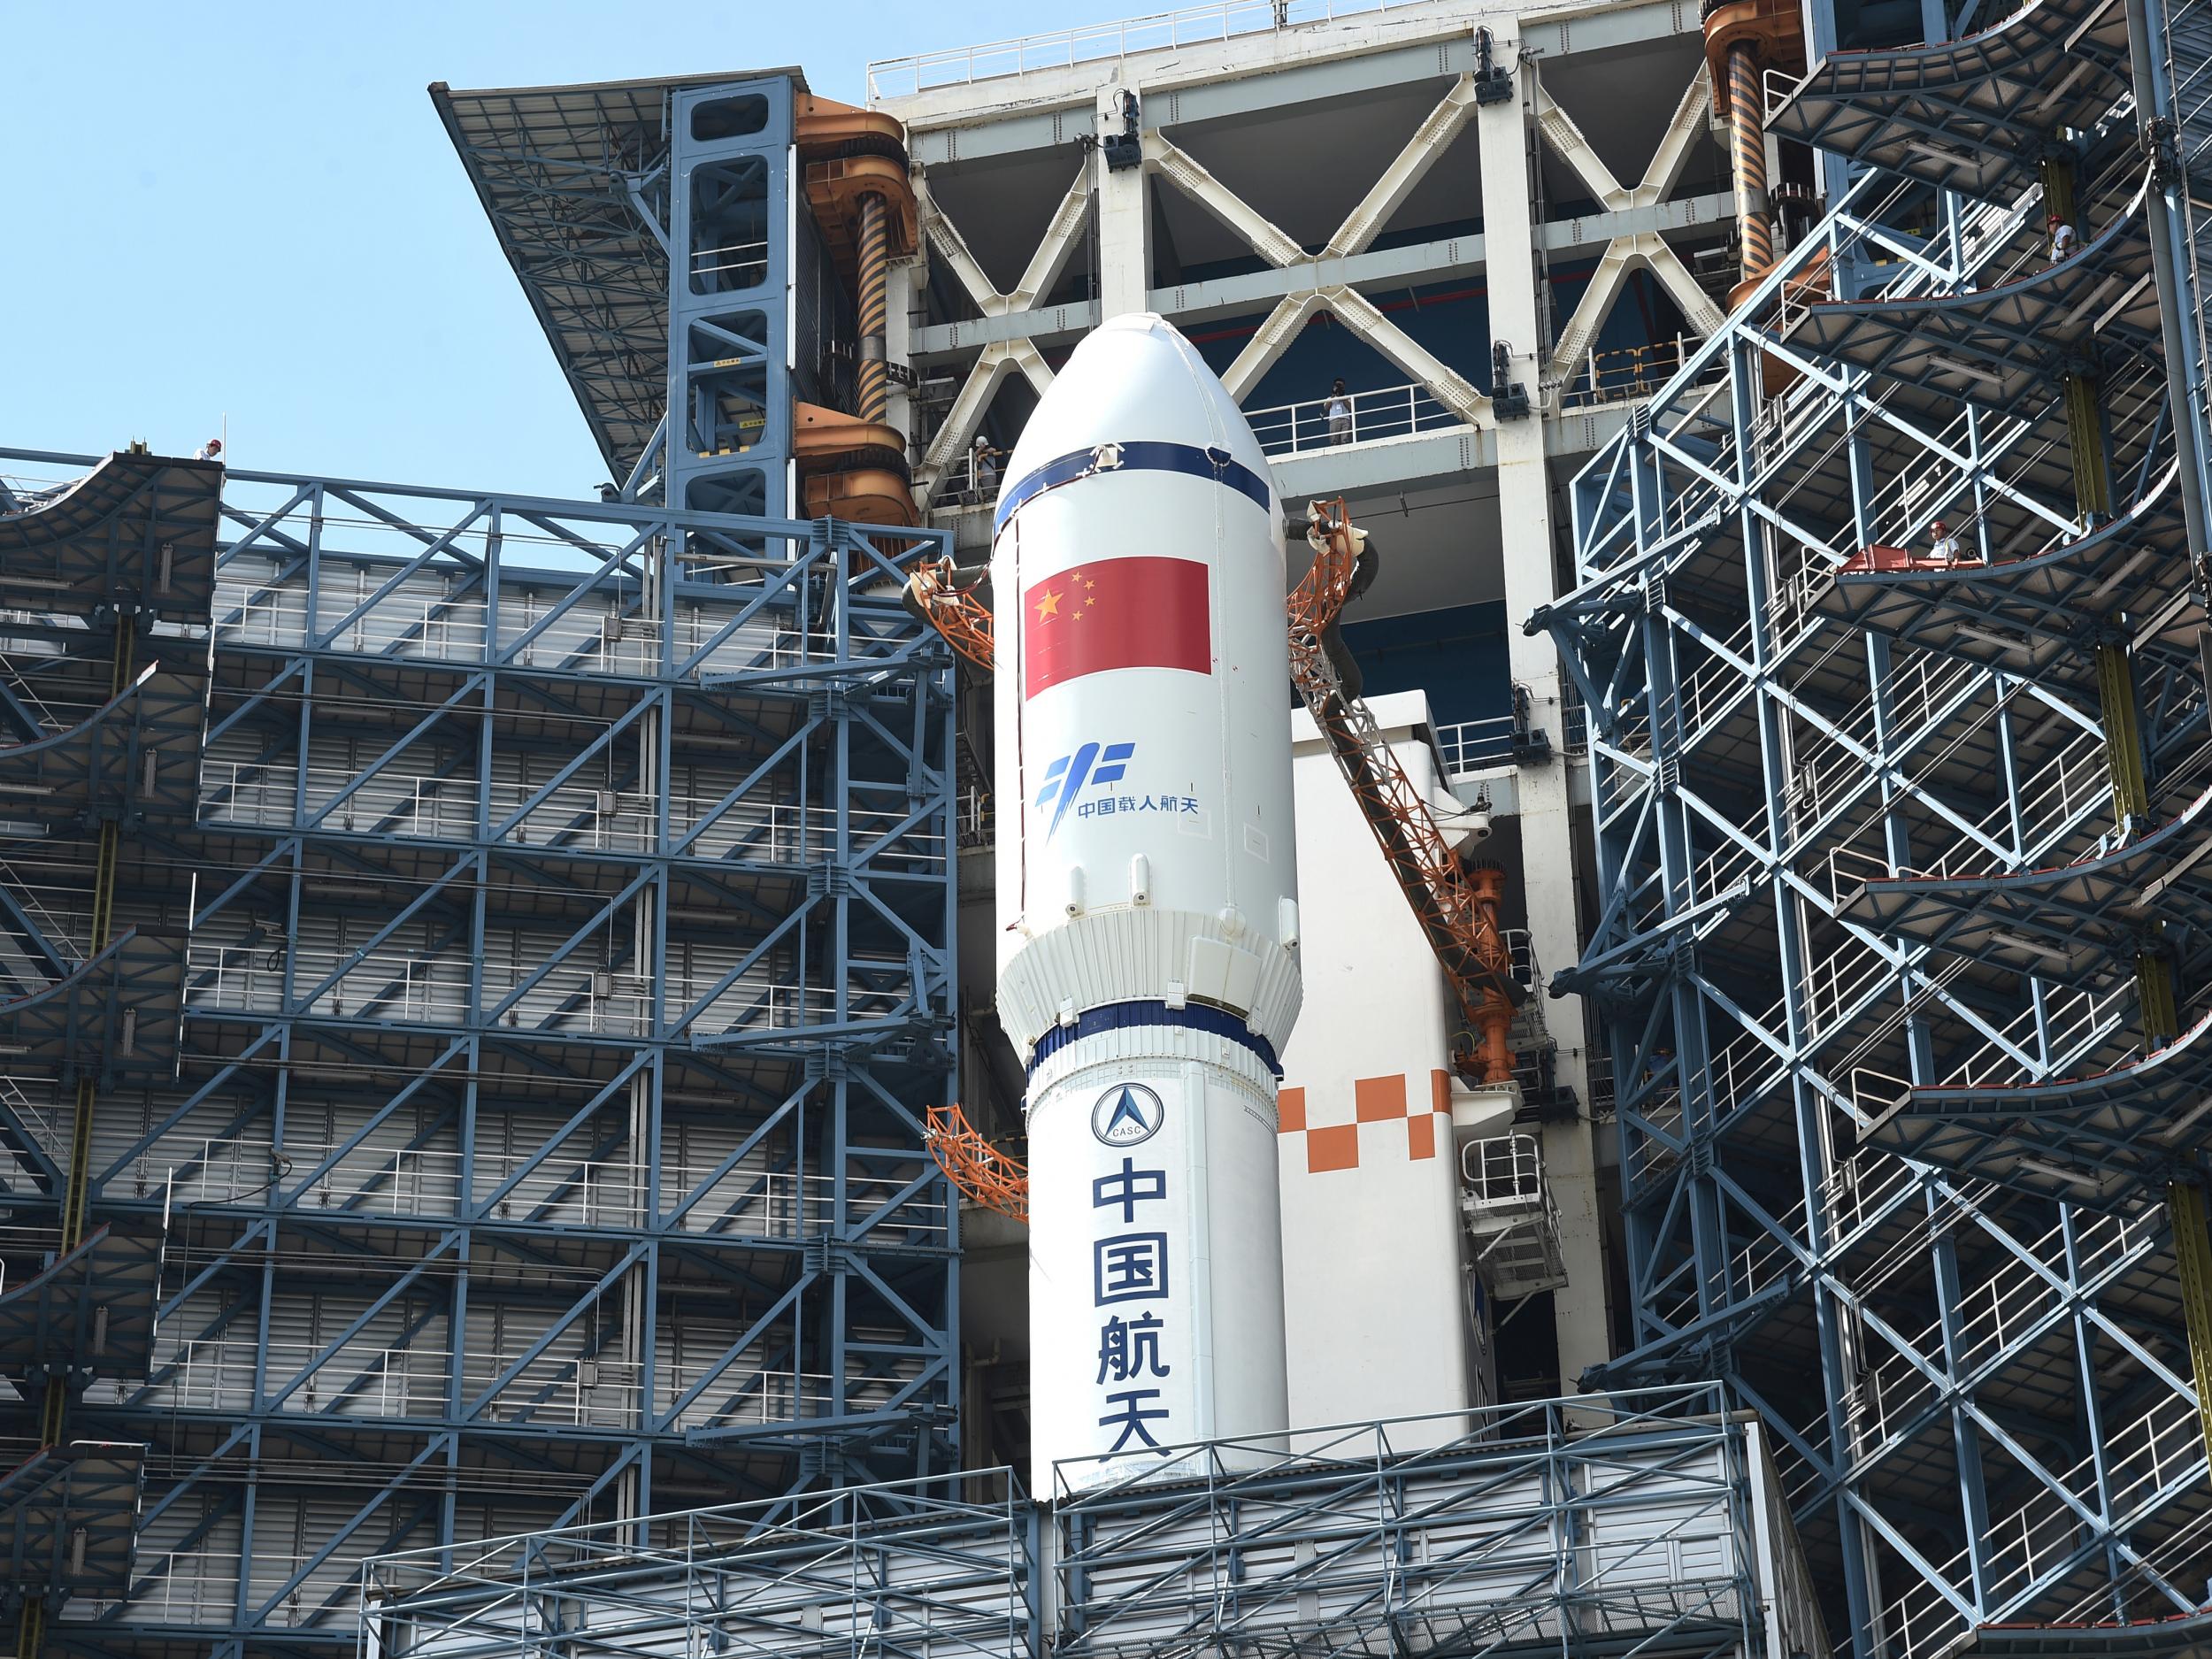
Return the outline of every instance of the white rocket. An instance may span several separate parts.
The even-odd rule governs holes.
[[[1057,1479],[1073,1490],[1171,1465],[1163,1450],[1202,1440],[1279,1434],[1287,1417],[1277,1168],[1277,1064],[1301,1004],[1285,616],[1285,524],[1263,454],[1235,403],[1187,341],[1157,316],[1121,315],[1087,337],[1040,403],[1006,467],[994,541],[1000,1015],[1029,1071],[1033,1490],[1048,1498]]]

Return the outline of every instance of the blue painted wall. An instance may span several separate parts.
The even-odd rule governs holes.
[[[1510,713],[1510,677],[1505,602],[1498,601],[1450,608],[1421,614],[1344,623],[1341,632],[1361,669],[1368,697],[1417,689],[1427,693],[1433,718],[1440,725],[1499,717]]]

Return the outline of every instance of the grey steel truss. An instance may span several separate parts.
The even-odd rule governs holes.
[[[2165,1192],[2205,1172],[2200,1027],[2212,987],[2200,860],[2212,750],[2199,658],[2202,377],[2173,353],[2174,320],[2201,332],[2194,275],[2163,259],[2181,194],[2136,114],[2156,34],[2116,0],[2040,0],[1972,39],[1829,57],[1771,111],[1771,131],[1829,150],[1851,169],[1830,211],[1574,489],[1578,588],[1542,615],[1590,709],[1601,889],[1597,932],[1572,981],[1605,1008],[1616,1068],[1636,1340],[1604,1380],[1710,1376],[1764,1420],[1835,1631],[1861,1659],[1947,1651],[2189,1651],[2204,1585],[2212,1503]],[[2047,212],[2079,226],[2054,260]]]

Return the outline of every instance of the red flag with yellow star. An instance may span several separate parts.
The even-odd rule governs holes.
[[[1030,587],[1023,595],[1024,696],[1093,672],[1133,667],[1180,669],[1201,673],[1211,672],[1208,567],[1196,560],[1145,556],[1095,561],[1052,576]]]

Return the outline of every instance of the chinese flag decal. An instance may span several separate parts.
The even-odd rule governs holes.
[[[1208,567],[1197,561],[1164,557],[1131,557],[1091,562],[1038,582],[1023,594],[1024,697],[1087,674],[1122,668],[1164,668],[1211,673]]]

